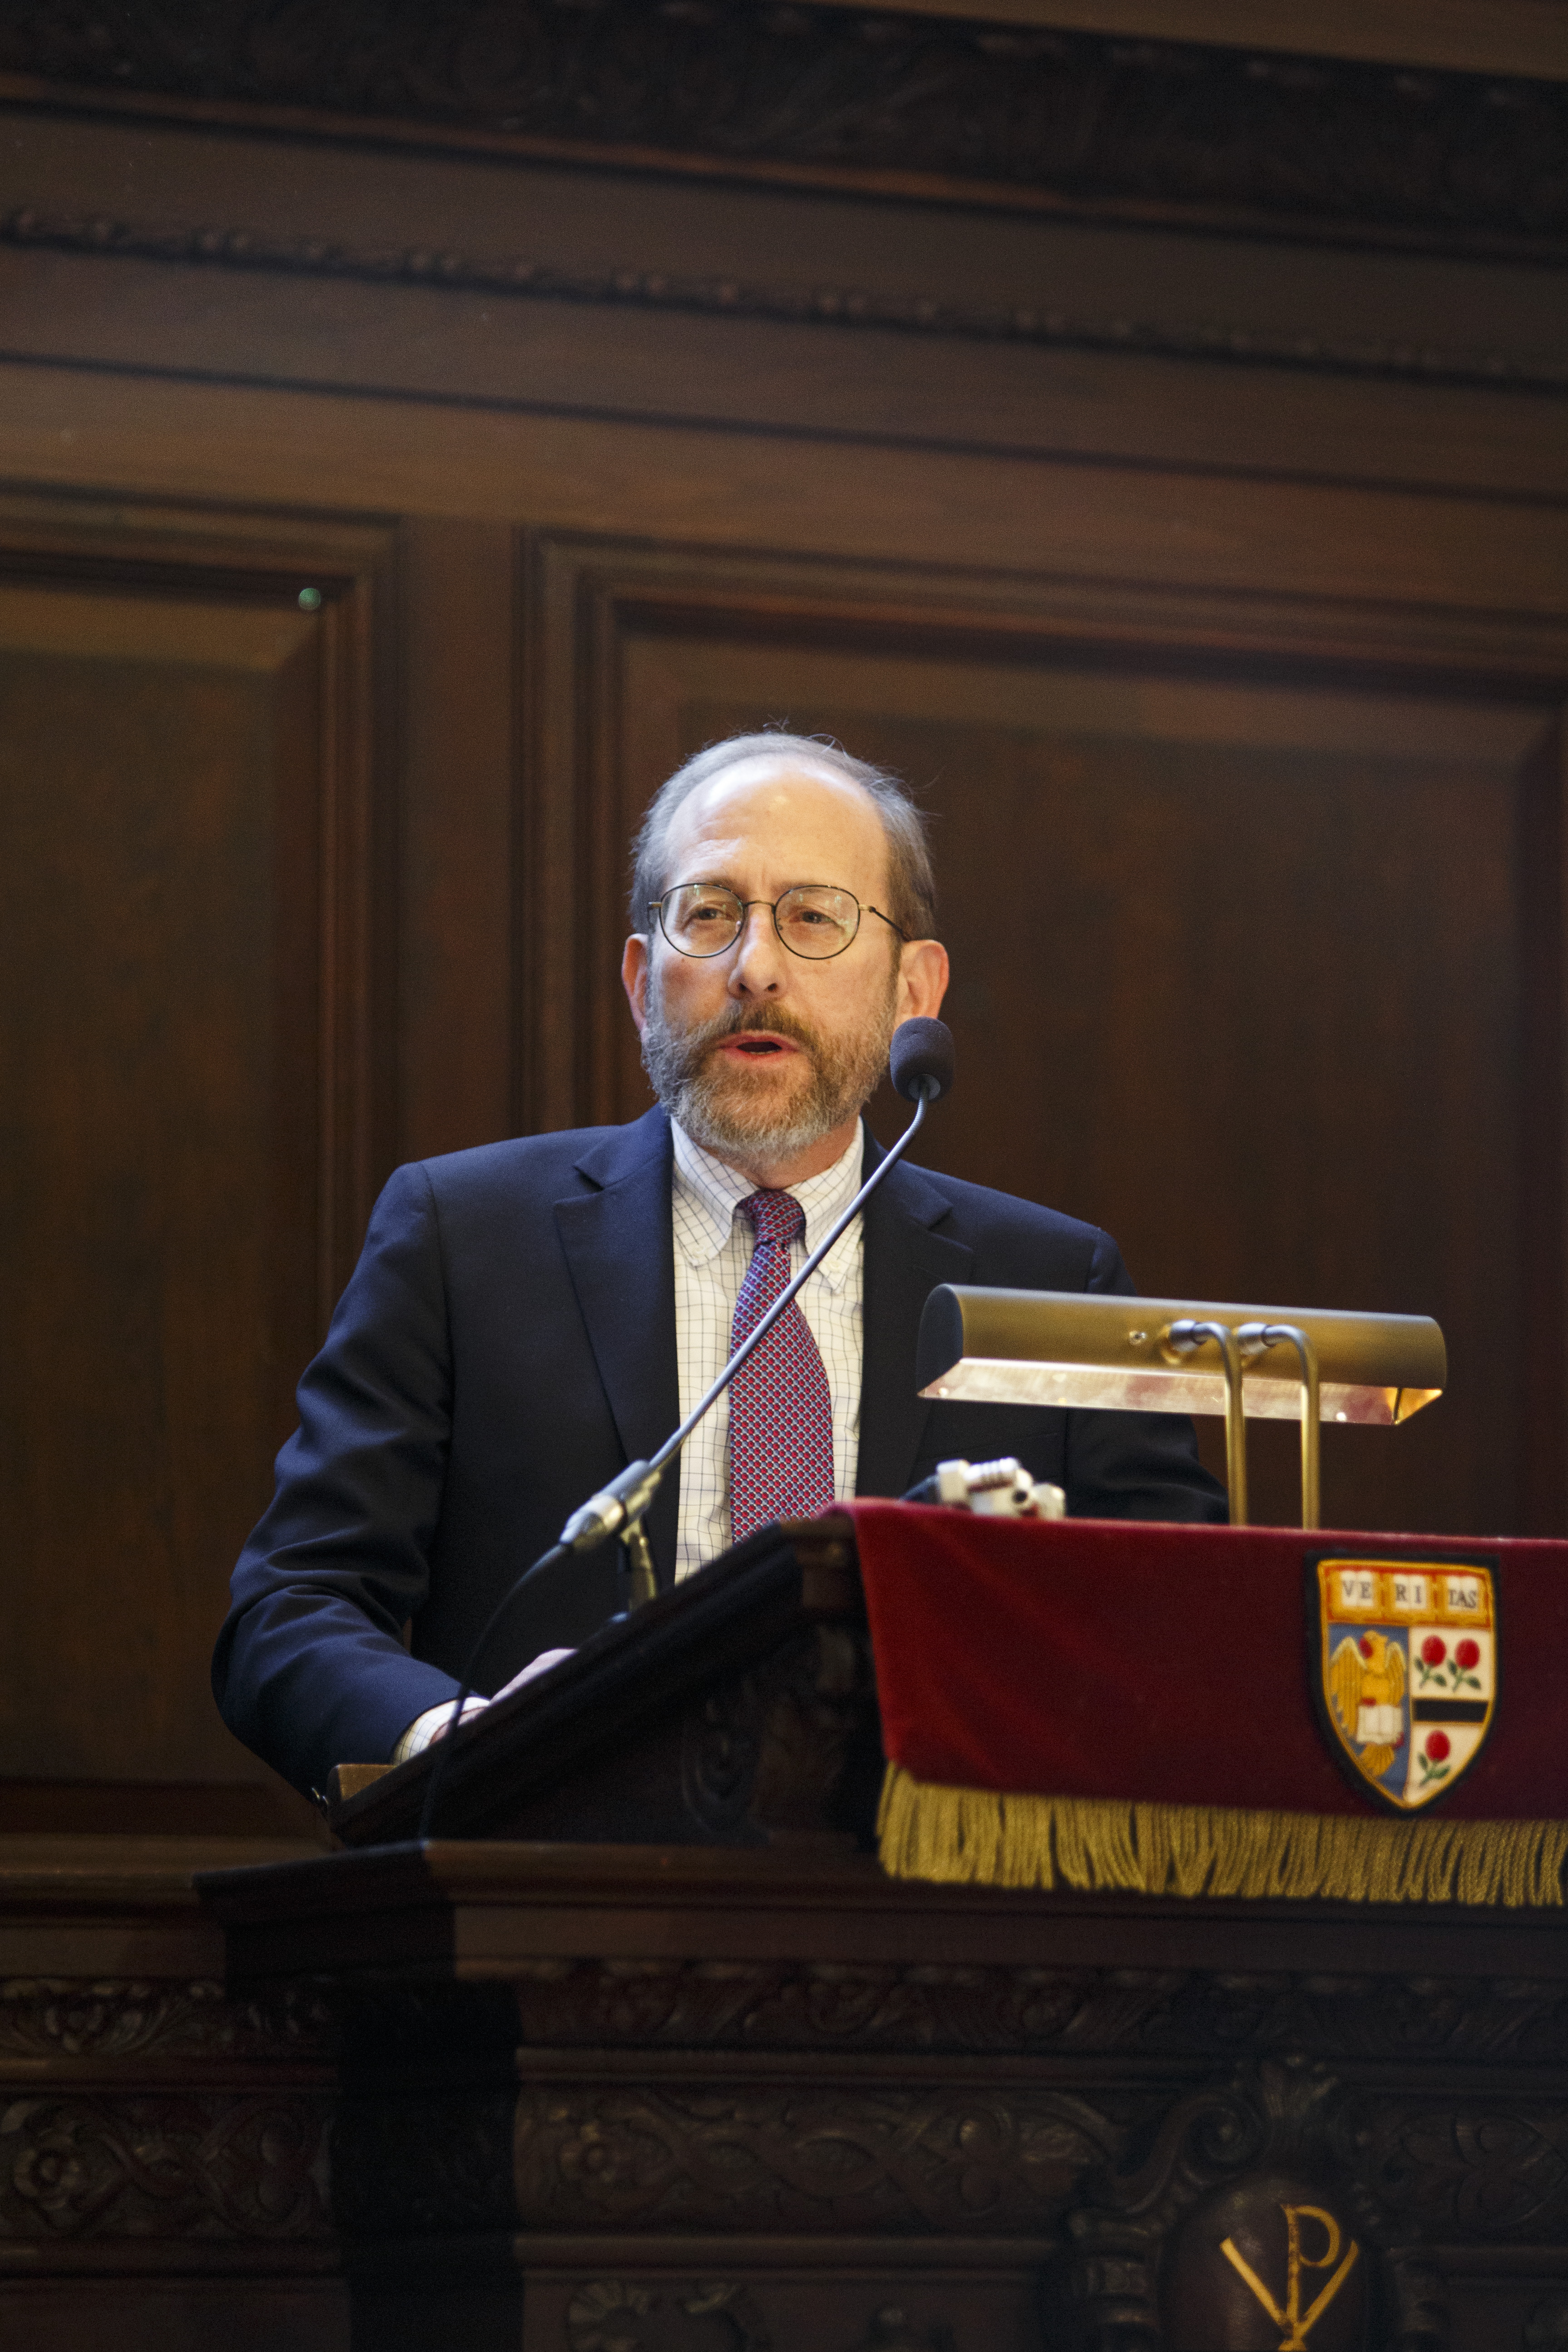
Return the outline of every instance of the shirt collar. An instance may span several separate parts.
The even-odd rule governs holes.
[[[696,1144],[679,1125],[672,1120],[675,1193],[682,1213],[677,1223],[677,1240],[689,1264],[706,1264],[728,1244],[735,1224],[738,1204],[758,1189],[755,1183]],[[839,1160],[813,1178],[788,1189],[805,1212],[806,1253],[816,1247],[854,1196],[859,1182],[864,1153],[864,1124],[858,1121],[853,1138]],[[859,1241],[858,1223],[847,1229],[818,1271],[835,1292],[847,1278]],[[749,1250],[751,1228],[745,1228]]]

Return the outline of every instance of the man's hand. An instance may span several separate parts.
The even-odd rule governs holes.
[[[572,1648],[552,1648],[539,1654],[500,1690],[494,1694],[489,1705],[510,1696],[520,1688],[574,1653]]]
[[[391,1760],[395,1765],[407,1761],[447,1735],[451,1727],[455,1702],[447,1702],[422,1713],[407,1727],[395,1746]],[[465,1722],[501,1698],[506,1697],[574,1653],[570,1648],[552,1648],[538,1654],[489,1699],[474,1694],[464,1703],[463,1717]]]

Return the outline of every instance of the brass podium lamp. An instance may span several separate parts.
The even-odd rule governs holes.
[[[1397,1425],[1441,1393],[1447,1376],[1445,1342],[1437,1324],[1428,1318],[1060,1293],[942,1286],[926,1301],[916,1355],[920,1393],[934,1399],[1156,1412],[1225,1412],[1231,1524],[1247,1523],[1245,1417],[1300,1419],[1303,1528],[1320,1525],[1320,1423]]]

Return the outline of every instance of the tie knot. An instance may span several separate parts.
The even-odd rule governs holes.
[[[740,1211],[752,1224],[758,1244],[781,1244],[786,1246],[804,1235],[805,1220],[803,1206],[790,1192],[780,1190],[762,1190],[740,1202]]]

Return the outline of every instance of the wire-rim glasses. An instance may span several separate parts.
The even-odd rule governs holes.
[[[827,961],[846,951],[858,934],[863,909],[854,894],[835,886],[806,884],[795,886],[775,901],[744,901],[724,885],[689,881],[675,887],[647,907],[668,943],[680,954],[700,960],[724,953],[741,936],[750,909],[757,905],[770,908],[777,937],[787,950],[806,960]],[[869,905],[863,910],[878,916],[905,941],[909,936],[880,910]]]

